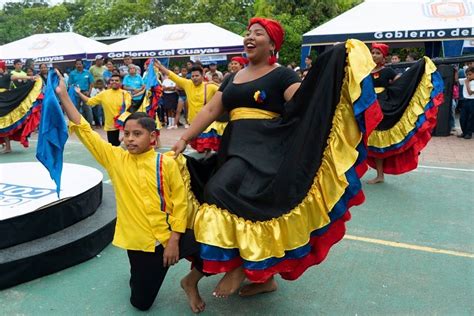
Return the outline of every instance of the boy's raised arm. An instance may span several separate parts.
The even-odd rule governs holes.
[[[113,165],[112,161],[116,159],[116,154],[121,153],[122,149],[119,147],[115,147],[108,143],[100,137],[100,135],[93,131],[89,125],[90,124],[81,124],[81,120],[85,121],[70,99],[65,85],[63,76],[56,70],[59,77],[59,83],[55,91],[61,102],[63,108],[71,123],[73,123],[72,130],[75,132],[79,139],[94,157],[96,161],[106,168],[108,170]]]
[[[75,124],[80,124],[81,120],[81,115],[74,105],[69,97],[66,86],[64,80],[64,78],[58,70],[55,70],[59,78],[59,83],[55,90],[57,95],[59,98],[62,106],[64,110],[70,121],[71,121]]]

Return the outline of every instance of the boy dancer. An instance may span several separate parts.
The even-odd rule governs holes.
[[[107,171],[113,183],[117,202],[117,221],[113,244],[127,250],[131,268],[130,286],[131,290],[130,303],[139,310],[148,310],[154,302],[169,267],[177,263],[180,258],[193,256],[195,268],[180,282],[187,295],[192,312],[198,313],[204,311],[205,305],[199,294],[197,285],[202,276],[202,262],[199,256],[199,248],[192,231],[187,230],[187,199],[185,187],[177,164],[172,157],[154,152],[153,145],[157,139],[155,122],[144,113],[134,113],[127,118],[124,125],[124,142],[128,150],[113,146],[105,141],[94,131],[74,106],[69,97],[62,76],[58,73],[61,79],[56,92],[70,121],[71,128],[94,157]]]

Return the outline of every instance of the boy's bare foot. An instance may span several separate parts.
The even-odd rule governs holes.
[[[245,278],[245,274],[242,267],[238,267],[238,268],[226,273],[223,278],[219,281],[213,293],[214,296],[220,298],[226,298],[238,290],[238,289]]]
[[[180,281],[181,285],[187,296],[189,305],[191,309],[194,313],[199,313],[204,311],[205,309],[205,303],[200,296],[198,289],[197,284],[190,279],[192,278],[188,275]]]
[[[368,181],[367,182],[368,184],[372,184],[383,183],[384,181],[384,177],[377,177]]]
[[[12,152],[12,150],[10,149],[6,149],[2,151],[1,150],[0,154],[7,154]]]
[[[241,297],[245,297],[276,291],[278,287],[276,282],[273,277],[272,277],[264,283],[253,283],[246,285],[240,289],[239,294]]]

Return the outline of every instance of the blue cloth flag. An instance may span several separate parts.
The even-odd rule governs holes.
[[[154,66],[155,58],[151,59],[149,64],[148,66],[146,80],[146,90],[150,90],[151,88],[156,86],[160,84],[159,83],[155,72]]]
[[[68,137],[68,131],[61,107],[55,93],[55,89],[59,83],[59,78],[55,71],[51,69],[48,74],[48,78],[43,102],[39,130],[36,157],[47,169],[56,184],[56,191],[59,199],[61,179],[63,164],[63,156],[64,146]]]

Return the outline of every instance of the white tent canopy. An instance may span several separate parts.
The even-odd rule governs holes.
[[[472,0],[366,0],[366,1],[324,24],[308,32],[303,35],[303,46],[327,45],[353,38],[368,42],[378,41],[389,42],[428,41],[464,40],[474,38],[474,21],[473,14],[474,4]]]
[[[107,49],[107,45],[101,43],[72,32],[65,32],[63,33],[58,33],[36,34],[4,45],[0,47],[0,59],[6,60],[7,64],[12,64],[14,59],[32,59],[36,62],[62,62],[74,60],[80,58],[87,58],[88,53]]]
[[[192,24],[180,24],[164,25],[154,29],[115,43],[108,46],[106,50],[95,51],[110,58],[123,58],[126,54],[134,58],[166,57],[176,57],[198,55],[209,55],[234,54],[243,52],[243,37],[210,23],[194,23]]]

